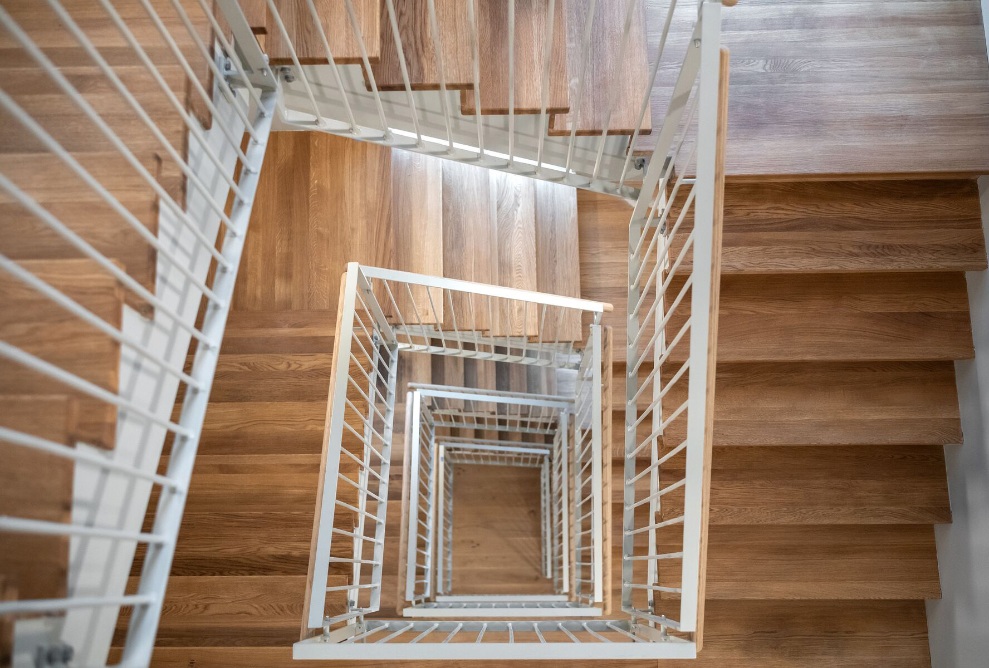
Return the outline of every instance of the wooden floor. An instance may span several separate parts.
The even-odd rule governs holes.
[[[776,0],[748,0],[723,10],[722,42],[732,53],[726,174],[738,177],[883,173],[989,172],[989,84],[985,38],[978,0],[914,0],[891,2],[868,0],[821,0],[781,3]],[[679,3],[666,53],[681,56],[696,9],[692,3]],[[655,58],[670,0],[645,1],[650,58]],[[653,126],[658,127],[666,110],[674,69],[658,77],[652,100]],[[656,134],[639,138],[635,150],[651,150]]]

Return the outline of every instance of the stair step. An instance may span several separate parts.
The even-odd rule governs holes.
[[[708,599],[741,599],[920,600],[941,598],[933,525],[757,525],[733,526],[712,524],[709,529],[706,595]],[[669,551],[682,540],[682,526],[673,530],[662,529],[658,540],[660,552]],[[680,561],[671,561],[660,572],[659,583],[668,586],[680,582]],[[614,568],[621,569],[621,545],[614,548]],[[675,599],[677,595],[664,595],[665,600]]]
[[[375,266],[391,266],[393,254],[391,223],[391,150],[385,147],[319,132],[281,132],[271,134],[258,189],[269,196],[258,197],[251,216],[251,233],[246,239],[240,274],[272,276],[270,281],[237,281],[233,301],[234,311],[293,312],[329,311],[330,323],[335,323],[341,277],[350,261]],[[287,233],[286,220],[294,221]]]
[[[334,338],[336,314],[335,310],[291,310],[276,312],[234,310],[229,314],[222,347],[221,361],[228,354],[260,355],[275,354],[332,354]]]
[[[714,445],[853,445],[910,444],[941,445],[962,442],[953,364],[947,362],[795,362],[791,363],[718,363],[715,392]],[[677,407],[686,399],[686,385],[678,382],[668,393],[668,406]],[[668,442],[678,443],[684,437],[682,420],[677,420],[666,433]],[[615,364],[615,387],[622,387],[625,375],[625,365]],[[624,406],[619,402],[614,407],[617,420],[624,422]],[[614,431],[620,440],[624,425]],[[642,368],[640,378],[649,372]]]
[[[577,196],[575,188],[537,180],[534,184],[535,196],[535,214],[537,290],[545,293],[575,297],[581,297],[577,215]],[[550,308],[540,309],[538,316],[542,323],[541,340],[545,342],[558,341],[579,341],[583,338],[581,328],[581,315],[572,311],[566,312]]]
[[[31,2],[17,2],[8,7],[8,11],[31,38],[59,68],[96,65],[51,9],[45,5]],[[134,51],[103,9],[98,3],[71,3],[66,9],[106,61],[115,68],[135,66],[139,61]],[[156,67],[163,68],[178,64],[177,60],[139,2],[114,4],[115,9]],[[205,91],[212,91],[212,73],[180,18],[170,6],[155,6],[155,10],[180,51],[184,54]],[[0,37],[0,68],[38,68],[37,63],[23,50],[12,36],[5,34]],[[199,7],[186,5],[185,10],[200,39],[208,45],[211,40],[211,26]],[[210,113],[196,93],[190,97],[192,109],[206,128],[211,124]],[[39,75],[39,79],[46,79],[47,75]]]
[[[784,276],[731,275],[722,278],[719,316],[718,361],[877,360],[945,360],[968,359],[974,355],[965,278],[962,272],[944,273],[846,274],[807,274]],[[684,323],[683,314],[674,313],[667,330],[674,337]],[[672,358],[683,360],[689,348],[685,345],[674,348]],[[679,287],[674,279],[671,294],[678,294]]]
[[[270,401],[306,401],[327,393],[330,384],[332,355],[329,351],[322,353],[256,353],[250,354],[222,352],[219,358],[210,396],[210,402]]]
[[[515,72],[514,111],[520,114],[540,114],[542,107],[542,85],[546,64],[546,33],[552,30],[552,45],[549,75],[548,113],[566,113],[570,106],[568,91],[566,4],[563,0],[533,0],[515,4],[514,62]],[[501,0],[480,0],[477,4],[477,20],[479,36],[479,85],[481,113],[487,115],[504,115],[510,112],[508,94],[511,83],[508,77],[509,45],[508,3]],[[474,90],[464,90],[460,96],[461,113],[467,115],[476,114]]]
[[[585,80],[579,108],[567,114],[552,115],[549,136],[569,135],[576,120],[578,136],[600,135],[607,121],[609,135],[633,135],[641,108],[642,98],[649,86],[650,67],[647,54],[645,24],[641,5],[635,6],[624,58],[620,52],[628,4],[621,2],[597,2],[593,19],[589,57],[584,53],[583,40],[590,0],[568,0],[565,4],[567,15],[567,58],[570,76],[570,97],[572,106],[577,104],[577,82],[582,73]],[[651,108],[647,106],[640,128],[640,135],[651,133]],[[588,60],[586,72],[582,72],[585,56]],[[615,77],[615,72],[622,72],[620,77]]]
[[[5,274],[0,277],[0,334],[5,341],[115,394],[117,390],[121,345],[35,292],[9,275]],[[20,262],[23,267],[83,306],[115,328],[121,325],[123,299],[122,289],[113,277],[88,260],[40,260]],[[0,367],[6,380],[0,391],[5,397],[32,394],[67,394],[78,398],[80,419],[71,437],[95,446],[113,449],[115,440],[117,410],[115,406],[70,390],[62,384],[13,362],[1,361]]]
[[[39,203],[105,202],[101,196],[81,179],[57,156],[47,153],[11,153],[4,155],[6,173],[18,186]],[[138,201],[146,201],[157,205],[157,195],[150,184],[117,152],[97,152],[93,153],[78,153],[74,156],[84,169],[117,199],[128,204]],[[142,164],[169,195],[181,205],[184,200],[185,179],[172,163],[163,163],[154,156],[146,154]],[[5,192],[0,197],[0,204],[12,201]]]
[[[443,268],[445,277],[487,284],[498,284],[497,254],[498,236],[497,221],[488,170],[452,161],[442,161],[443,189],[442,205],[443,233]],[[453,294],[453,312],[447,316],[445,326],[452,329],[455,320],[458,327],[473,323],[480,330],[490,329],[487,300],[482,298],[472,299],[463,294]]]
[[[502,286],[526,290],[537,290],[537,268],[535,218],[535,195],[534,180],[524,177],[490,170],[489,174],[491,194],[494,203],[497,231],[497,283]],[[493,335],[532,336],[538,335],[537,322],[539,314],[534,304],[512,303],[495,310],[492,331]]]
[[[307,0],[276,0],[275,4],[298,60],[303,65],[324,65],[329,64],[322,35],[313,20]],[[332,50],[334,62],[341,65],[362,63],[360,44],[353,31],[344,0],[313,0],[321,21],[323,32]],[[384,4],[379,0],[353,0],[354,12],[369,60],[373,62],[379,57],[381,28],[379,8]],[[265,46],[271,65],[291,66],[293,62],[289,45],[269,9],[266,16]]]
[[[436,49],[426,0],[404,0],[394,4],[397,25],[404,52],[409,81],[413,90],[439,90],[441,78],[436,58]],[[463,90],[471,87],[473,79],[473,59],[470,43],[471,28],[467,18],[467,4],[456,0],[435,0],[437,22],[439,29],[444,83],[448,90]],[[397,50],[386,6],[382,1],[380,12],[380,60],[371,67],[378,89],[382,91],[405,91],[400,56]]]
[[[943,449],[928,445],[856,445],[852,446],[716,446],[712,460],[711,507],[710,521],[712,525],[909,524],[935,524],[951,522]],[[683,514],[682,498],[676,497],[663,503],[662,516],[670,518]],[[682,478],[683,471],[663,471],[663,478],[670,481]],[[623,490],[617,485],[611,501],[621,507]]]
[[[408,151],[394,150],[391,155],[391,225],[394,251],[393,268],[404,271],[442,277],[444,273],[443,180],[441,159]],[[443,323],[446,301],[443,291],[415,286],[408,291],[398,290],[392,295],[405,322]],[[380,297],[385,313],[397,321],[396,307],[385,293]]]
[[[326,398],[320,401],[286,402],[237,402],[221,403],[211,406],[204,423],[201,440],[200,452],[207,455],[238,454],[317,454],[321,453],[326,414]]]
[[[0,68],[0,83],[19,105],[69,152],[98,152],[115,150],[104,135],[62,91],[51,79],[41,74],[37,68]],[[106,76],[95,65],[85,66],[77,65],[61,72],[95,110],[113,129],[115,134],[139,157],[149,153],[167,156],[160,144]],[[143,65],[114,67],[114,71],[179,154],[184,156],[186,149],[186,129],[184,123],[156,82]],[[48,151],[14,118],[6,117],[0,128],[0,144],[4,153]],[[169,87],[187,107],[192,103],[187,94],[185,73],[178,67],[165,65],[159,70]]]
[[[5,443],[0,444],[0,514],[25,519],[64,523],[71,522],[73,473],[72,460]],[[15,599],[40,599],[65,597],[68,583],[69,540],[67,536],[57,536],[5,533],[0,558],[0,579],[16,592]],[[0,396],[0,422],[6,427],[59,443],[71,444],[78,427],[80,405],[68,395],[25,396]]]
[[[239,4],[247,22],[253,33],[257,35],[266,35],[268,30],[267,19],[267,4],[266,0],[241,0]]]
[[[732,183],[726,184],[722,268],[724,274],[745,273],[774,273],[978,271],[987,267],[985,240],[981,225],[978,185],[975,180],[823,182]],[[672,252],[676,256],[680,247],[675,239]],[[689,270],[689,257],[684,270]]]
[[[98,251],[120,263],[129,276],[154,295],[156,288],[156,251],[105,202],[49,202],[45,208]],[[61,260],[78,259],[81,253],[18,203],[2,202],[0,206],[0,250],[11,260]],[[153,200],[143,198],[121,203],[132,214],[153,234],[157,237],[158,223],[158,210]],[[131,291],[126,290],[125,302],[146,317],[150,317],[154,309]]]

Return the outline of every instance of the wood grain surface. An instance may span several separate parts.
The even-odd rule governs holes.
[[[515,4],[514,29],[514,112],[521,114],[541,113],[543,101],[543,80],[548,71],[547,109],[549,113],[565,113],[569,110],[566,13],[565,2],[554,0],[527,0]],[[508,95],[512,83],[508,76],[508,63],[510,54],[508,48],[508,4],[502,0],[480,0],[477,4],[476,15],[479,45],[479,86],[482,114],[497,115],[508,114],[510,109]],[[467,115],[476,113],[472,78],[471,90],[464,90],[460,96],[461,113]],[[551,40],[547,72],[547,35],[550,31]]]
[[[723,10],[722,44],[731,50],[732,62],[727,170],[730,176],[779,178],[786,175],[984,173],[989,169],[989,81],[986,77],[987,57],[978,1],[918,0],[890,3],[861,0],[828,0],[781,5],[773,0],[753,0]],[[665,58],[652,92],[653,127],[659,127],[665,114],[675,72],[682,57],[695,9],[678,4]],[[649,57],[654,58],[670,1],[648,0],[645,5]],[[636,152],[651,150],[654,140],[649,135],[636,142]]]
[[[596,2],[588,54],[582,46],[588,18],[589,0],[569,0],[565,3],[567,14],[567,57],[569,66],[571,108],[571,113],[554,115],[551,120],[549,136],[568,136],[576,122],[578,136],[601,135],[607,123],[609,135],[631,135],[635,131],[643,99],[649,90],[650,63],[646,46],[646,34],[642,4],[637,2]],[[630,30],[623,58],[621,46],[629,5],[633,5]],[[642,134],[651,133],[652,117],[648,103],[639,129]],[[582,93],[578,101],[578,81],[582,76],[585,81]],[[581,70],[587,58],[587,70]]]
[[[359,64],[362,60],[360,45],[350,21],[344,0],[313,0],[321,25],[317,28],[307,0],[276,0],[275,5],[285,29],[283,33],[267,5],[265,9],[264,46],[272,65],[293,65],[290,43],[301,65],[320,65],[329,64],[323,37],[328,41],[335,64]],[[380,56],[380,42],[381,36],[379,7],[381,3],[376,0],[352,0],[357,27],[361,35],[369,60],[374,63]]]

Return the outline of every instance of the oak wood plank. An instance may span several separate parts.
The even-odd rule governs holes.
[[[323,40],[324,34],[332,51],[334,62],[339,65],[358,64],[362,62],[360,43],[355,35],[343,0],[313,0],[320,19],[323,35],[314,22],[307,0],[276,0],[275,5],[285,29],[283,34],[269,8],[266,8],[265,31],[265,48],[272,65],[292,65],[290,43],[302,65],[325,65],[329,63]],[[381,34],[379,8],[381,4],[378,0],[353,0],[354,11],[357,25],[370,61],[374,62],[379,56]]]
[[[466,3],[455,0],[436,0],[435,6],[440,38],[439,50],[442,63],[437,63],[435,37],[431,28],[426,0],[405,0],[393,4],[410,83],[413,90],[440,90],[440,65],[447,90],[466,89],[472,85],[472,56],[470,48]],[[381,54],[379,62],[371,67],[378,89],[382,91],[405,91],[401,68],[401,56],[397,50],[386,6],[382,1],[380,5]]]
[[[558,0],[528,0],[515,4],[514,64],[515,69],[514,96],[514,112],[521,114],[541,113],[543,93],[542,85],[546,64],[546,33],[552,31],[550,54],[547,105],[548,113],[565,113],[569,110],[566,3]],[[480,62],[480,75],[478,85],[480,96],[480,114],[504,115],[509,113],[508,91],[512,83],[508,77],[508,4],[500,0],[480,0],[477,4],[477,16]],[[460,96],[461,113],[467,115],[476,114],[474,90],[463,90]]]
[[[486,170],[451,161],[444,161],[442,166],[443,178],[443,259],[444,275],[449,278],[489,284],[498,284],[497,254],[492,251],[498,246],[498,234],[495,198],[490,185],[490,177]],[[463,293],[453,293],[452,298],[453,307],[445,322],[446,327],[453,327],[455,318],[457,327],[464,330],[485,330],[490,328],[486,298],[471,298]]]
[[[576,189],[543,181],[534,183],[535,203],[534,207],[536,242],[536,287],[539,292],[575,297],[580,297],[580,272],[577,215],[577,200]],[[579,313],[550,308],[545,309],[545,314],[541,307],[538,314],[543,341],[578,341],[583,337]]]
[[[578,136],[601,135],[607,122],[609,135],[632,135],[636,129],[643,99],[648,90],[650,70],[646,45],[646,36],[642,4],[634,3],[628,40],[623,59],[620,50],[629,2],[597,2],[593,21],[589,57],[583,48],[583,37],[588,17],[589,0],[569,0],[565,4],[567,15],[567,57],[569,66],[571,107],[579,104],[579,109],[573,109],[567,114],[558,114],[551,117],[549,136],[568,136],[576,123]],[[648,101],[639,129],[641,134],[649,134],[653,125]],[[582,96],[578,101],[578,79],[583,76],[585,80]],[[586,56],[588,65],[586,71],[581,71]]]
[[[537,273],[534,195],[533,180],[524,177],[491,171],[489,175],[491,191],[495,201],[498,240],[497,251],[498,273],[498,284],[507,287],[529,290],[537,290]],[[538,314],[534,304],[510,303],[500,300],[494,303],[494,317],[498,323],[491,325],[496,334],[518,336],[522,335],[533,336],[537,334],[536,325]]]

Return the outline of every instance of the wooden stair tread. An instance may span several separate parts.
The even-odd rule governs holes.
[[[4,303],[0,313],[0,331],[4,340],[112,393],[117,392],[120,357],[120,344],[38,294],[9,275],[4,275],[0,280],[0,299]],[[26,269],[76,301],[112,326],[119,329],[122,317],[123,296],[121,287],[114,278],[89,260],[39,260],[21,262]],[[67,393],[78,398],[80,419],[72,438],[100,447],[110,448],[114,446],[116,427],[116,407],[68,388],[54,380],[12,362],[4,361],[0,363],[8,380],[0,391],[5,395]]]
[[[726,184],[722,274],[749,273],[902,272],[933,271],[976,271],[986,269],[985,241],[981,226],[978,185],[974,180],[882,181],[820,181],[761,183],[738,182]],[[671,253],[678,254],[680,246],[675,239]]]
[[[551,117],[549,136],[569,136],[576,119],[578,136],[599,135],[603,130],[610,106],[611,112],[608,122],[609,135],[632,135],[636,128],[643,96],[648,89],[650,69],[648,59],[644,18],[641,5],[635,5],[625,56],[620,60],[621,37],[623,33],[628,3],[605,2],[596,4],[587,70],[584,74],[585,82],[579,109]],[[568,0],[565,4],[567,15],[567,57],[570,75],[570,97],[572,106],[577,104],[577,82],[584,62],[583,35],[587,19],[589,0]],[[648,105],[640,126],[640,135],[651,133],[651,111]],[[615,77],[615,72],[622,72],[620,77]]]
[[[394,251],[393,268],[404,271],[442,277],[444,273],[443,189],[442,162],[440,158],[395,149],[391,155],[391,225]],[[381,300],[385,313],[397,321],[398,313],[402,314],[406,323],[410,324],[443,322],[446,299],[443,291],[416,286],[407,291],[393,289],[396,305],[382,293]]]
[[[268,401],[305,401],[328,392],[332,357],[329,351],[323,353],[278,353],[256,354],[220,353],[210,397],[211,402]]]
[[[106,202],[89,201],[71,202],[57,201],[46,203],[45,208],[104,256],[111,257],[125,269],[128,275],[154,295],[156,287],[157,254],[154,248],[137,232],[130,228]],[[34,215],[16,203],[2,202],[0,206],[0,249],[9,258],[15,260],[61,260],[78,259],[82,254]],[[154,201],[146,197],[120,203],[156,237],[158,229],[158,210]],[[128,290],[125,294],[126,303],[147,317],[151,314],[153,307]]]
[[[440,78],[426,0],[405,0],[394,3],[397,24],[405,55],[409,81],[413,90],[440,90]],[[457,0],[436,0],[435,5],[445,86],[449,90],[466,89],[472,86],[473,58],[470,47],[470,26],[467,20],[467,5]],[[380,60],[371,67],[378,89],[382,91],[405,91],[400,62],[386,6],[382,1],[380,9]]]
[[[718,345],[718,361],[833,360],[950,360],[971,358],[974,354],[964,273],[841,274],[806,274],[786,276],[735,275],[722,277]],[[674,313],[667,330],[673,335],[683,326],[683,315]],[[673,350],[672,358],[683,360],[688,348],[684,345]],[[673,294],[679,293],[674,281]]]
[[[89,202],[104,201],[94,190],[83,181],[58,157],[49,153],[13,153],[3,155],[12,179],[35,200],[42,204],[54,202]],[[78,162],[118,200],[129,202],[136,200],[157,201],[157,196],[151,185],[118,152],[89,152],[74,154]],[[163,163],[153,154],[148,153],[142,158],[142,163],[152,176],[180,205],[183,201],[184,177],[171,162]],[[5,193],[0,196],[0,203],[12,201]]]
[[[71,522],[73,470],[73,461],[0,441],[0,514],[26,519],[63,523]],[[66,595],[68,579],[69,541],[68,536],[53,536],[11,533],[3,533],[3,548],[0,552],[0,578],[16,591],[15,598],[24,599],[58,598]],[[79,405],[75,399],[67,395],[21,396],[0,396],[0,422],[3,426],[59,443],[70,445],[79,421]]]
[[[939,445],[962,442],[953,364],[947,362],[872,362],[850,363],[823,362],[719,363],[717,371],[714,434],[714,445],[847,445],[916,444]],[[679,406],[686,398],[686,387],[678,382],[668,393],[670,406]],[[666,433],[671,442],[683,436],[680,420]],[[625,366],[615,364],[615,384],[624,382]],[[613,406],[617,417],[624,423],[624,405],[620,402]],[[648,370],[640,369],[640,377],[644,378]]]
[[[951,520],[943,450],[929,445],[852,445],[848,446],[716,446],[712,460],[711,525],[925,524],[947,523]],[[663,504],[663,518],[682,515],[682,499],[675,498]],[[676,480],[683,472],[674,469],[663,473],[665,479]],[[621,506],[622,487],[616,486],[612,502]]]
[[[918,600],[941,598],[933,525],[824,525],[711,525],[708,533],[707,599]],[[660,551],[669,551],[682,540],[682,526],[673,530],[663,529],[657,539]],[[677,560],[660,569],[659,584],[669,586],[680,581],[680,564]],[[620,569],[621,546],[615,548],[615,568]],[[677,599],[677,594],[663,594],[664,600]]]
[[[265,0],[241,0],[239,4],[247,22],[253,33],[257,35],[266,35],[268,30],[267,19],[267,4]]]
[[[498,284],[497,255],[493,251],[498,245],[497,218],[487,170],[452,161],[442,161],[443,268],[445,277],[487,284]],[[447,315],[445,325],[453,328],[455,318],[459,327],[471,322],[479,329],[490,329],[486,300],[479,298],[473,300],[462,293],[452,294],[453,312]]]
[[[952,363],[867,363],[858,364],[796,363],[792,364],[738,365],[719,364],[716,392],[715,416],[724,415],[722,430],[715,430],[715,443],[764,445],[778,443],[843,443],[856,444],[879,443],[922,443],[938,444],[960,442],[961,436]],[[744,410],[740,401],[748,405]]]
[[[542,85],[546,54],[546,32],[552,29],[552,45],[549,74],[548,113],[565,113],[569,111],[566,1],[532,0],[516,4],[515,12],[514,62],[515,72],[514,111],[520,114],[540,113],[542,106]],[[481,0],[477,3],[480,109],[483,115],[503,115],[509,113],[508,89],[511,83],[508,77],[508,5],[502,0]],[[467,115],[477,114],[473,85],[470,90],[461,91],[460,98],[461,113]],[[550,26],[550,9],[553,5],[552,25]]]
[[[260,176],[259,191],[269,196],[258,197],[251,216],[251,233],[246,240],[240,270],[244,275],[263,274],[273,278],[265,282],[237,281],[232,302],[235,311],[291,312],[329,311],[329,323],[335,323],[341,277],[350,261],[375,266],[390,266],[393,253],[391,223],[391,151],[385,147],[318,132],[284,132],[271,135]],[[284,230],[286,217],[294,222],[290,235]]]
[[[329,63],[322,37],[314,22],[306,0],[276,0],[275,4],[299,61],[303,65],[324,65]],[[358,64],[362,62],[360,44],[355,35],[343,0],[313,0],[336,64]],[[380,51],[380,0],[354,0],[353,5],[357,22],[369,60],[373,62],[378,59]],[[291,51],[283,33],[270,12],[266,7],[265,46],[271,65],[292,66]]]
[[[904,525],[864,526],[831,525],[823,526],[751,526],[711,526],[709,537],[707,597],[717,599],[789,598],[800,599],[928,599],[941,597],[933,527]]]
[[[491,194],[494,203],[497,232],[497,284],[507,287],[529,290],[537,290],[537,267],[535,221],[535,191],[533,179],[489,170]],[[492,323],[492,333],[496,335],[530,336],[537,335],[537,323],[538,313],[534,304],[514,304],[500,304],[493,314],[496,322]]]
[[[57,85],[34,68],[0,68],[0,82],[17,103],[69,152],[97,152],[115,150],[103,134],[61,90]],[[139,156],[148,152],[167,155],[155,137],[98,67],[77,65],[60,71],[96,111],[113,129],[115,134]],[[184,156],[186,148],[186,126],[149,72],[141,65],[113,67],[115,73],[179,154]],[[19,122],[10,118],[0,128],[0,145],[5,153],[47,151]],[[159,70],[170,89],[188,109],[193,105],[187,90],[185,73],[176,65],[164,65]]]
[[[580,273],[577,218],[577,197],[575,188],[537,180],[534,185],[535,195],[535,214],[537,290],[546,293],[575,297],[580,297]],[[542,341],[578,341],[583,338],[580,314],[572,311],[565,314],[556,309],[546,308],[544,317],[541,309],[539,319],[543,319]]]

